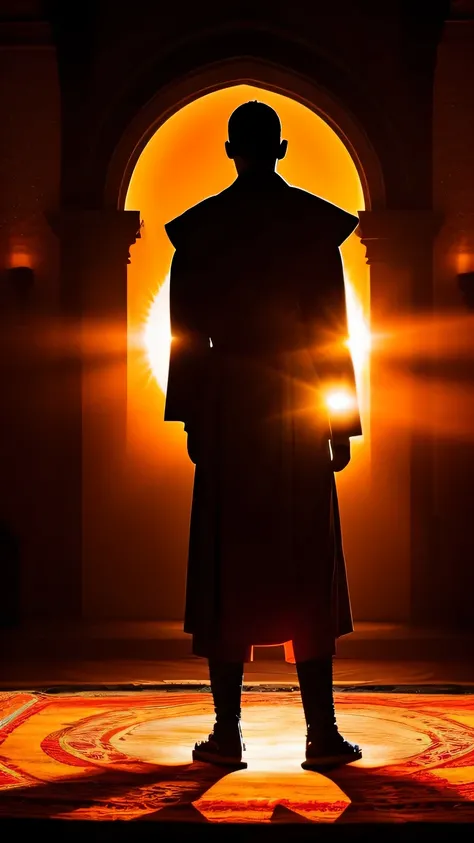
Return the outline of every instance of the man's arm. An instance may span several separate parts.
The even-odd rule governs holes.
[[[164,417],[165,421],[183,421],[187,430],[194,426],[197,417],[199,402],[202,398],[202,386],[204,374],[204,364],[209,348],[209,341],[200,333],[195,324],[196,310],[195,293],[198,286],[197,279],[183,249],[178,249],[173,256],[170,274],[170,304],[171,342],[168,381]]]
[[[339,249],[335,245],[321,251],[321,265],[318,272],[322,281],[308,296],[307,301],[303,304],[310,331],[311,350],[315,366],[327,405],[332,434],[332,446],[339,444],[349,444],[349,438],[361,435],[362,431],[357,395],[356,381],[352,358],[348,344],[349,335],[344,278],[342,260]],[[337,407],[336,397],[341,399],[341,408]],[[348,403],[344,407],[344,398]]]

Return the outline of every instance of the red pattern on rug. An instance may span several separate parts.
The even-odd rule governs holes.
[[[0,816],[58,817],[100,819],[260,822],[327,822],[474,821],[474,695],[343,693],[335,695],[339,720],[344,735],[362,744],[365,757],[354,765],[323,775],[300,770],[304,749],[304,724],[298,692],[248,692],[243,696],[243,723],[248,751],[248,770],[233,772],[190,761],[192,744],[206,736],[212,725],[213,713],[210,695],[201,691],[171,692],[165,690],[154,692],[59,694],[0,693]]]

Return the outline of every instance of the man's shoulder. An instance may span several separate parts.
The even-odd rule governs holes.
[[[282,181],[285,189],[278,192],[279,201],[288,205],[293,221],[302,221],[329,243],[340,245],[354,231],[358,224],[358,217],[346,211],[337,205],[307,190]],[[232,214],[236,197],[231,185],[217,194],[210,196],[189,208],[183,213],[165,225],[166,232],[172,244],[176,248],[183,244],[188,244],[201,236],[203,232],[208,231],[225,224],[227,214]]]
[[[291,186],[291,199],[294,203],[295,209],[309,224],[317,227],[322,237],[330,242],[336,242],[338,246],[358,227],[359,217],[322,197],[298,187]]]
[[[220,219],[222,214],[232,210],[234,205],[239,206],[239,196],[234,189],[233,183],[218,193],[210,196],[190,207],[177,217],[165,224],[165,229],[172,243],[176,247],[178,243],[184,242],[196,229],[200,229]],[[283,192],[279,192],[279,200],[289,202],[300,207],[304,214],[305,208],[308,214],[315,213],[329,203],[314,194],[281,181],[287,189]]]
[[[172,244],[176,248],[198,229],[202,228],[212,216],[215,212],[216,201],[221,194],[216,195],[210,196],[189,208],[177,217],[165,224],[165,230]]]
[[[303,208],[301,209],[306,209],[310,212],[321,215],[326,214],[330,215],[335,214],[344,214],[348,216],[354,216],[342,208],[334,203],[322,197],[303,188],[292,185],[288,185],[291,191],[292,200]]]

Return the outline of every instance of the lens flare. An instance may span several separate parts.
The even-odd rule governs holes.
[[[346,277],[346,300],[350,337],[347,341],[352,357],[356,374],[356,377],[360,377],[369,357],[371,349],[371,336],[362,305],[358,299],[353,285]]]
[[[143,332],[143,341],[146,351],[148,363],[151,373],[162,392],[166,392],[168,376],[169,356],[171,337],[169,306],[170,279],[169,273],[151,301]],[[358,299],[353,286],[346,277],[346,297],[350,337],[347,342],[352,355],[357,379],[361,376],[367,361],[370,352],[371,340],[362,305]],[[353,402],[346,406],[333,407],[333,409],[350,409],[354,404],[354,400],[349,394],[344,398],[342,393],[338,390],[333,397],[338,403],[345,401]]]
[[[331,411],[343,413],[352,410],[356,405],[355,398],[349,391],[341,390],[336,390],[329,393],[326,398],[326,404]]]
[[[144,330],[144,343],[151,372],[162,392],[166,393],[168,377],[169,358],[171,341],[171,332],[169,306],[170,279],[168,274],[151,302]]]

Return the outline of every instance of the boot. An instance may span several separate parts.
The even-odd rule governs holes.
[[[302,764],[303,769],[309,770],[341,766],[362,758],[362,752],[359,746],[344,739],[338,730],[335,713],[332,680],[332,656],[326,658],[296,663],[297,671],[307,728],[305,760]]]
[[[247,763],[242,761],[242,754],[245,749],[242,737],[240,720],[241,716],[241,697],[244,665],[240,662],[223,662],[209,659],[209,668],[211,688],[213,697],[216,720],[213,730],[206,741],[197,743],[193,751],[193,760],[202,761],[235,769],[247,769]]]

